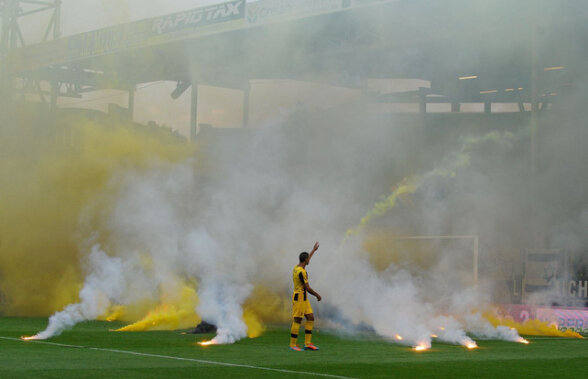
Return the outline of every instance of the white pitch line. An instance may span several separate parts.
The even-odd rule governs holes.
[[[6,337],[0,336],[0,339],[10,340],[22,342],[31,342],[52,345],[56,346],[76,348],[119,353],[141,356],[154,357],[159,358],[193,362],[216,365],[234,367],[238,367],[254,369],[287,373],[296,374],[301,375],[299,374],[346,379],[358,379],[358,378],[311,372],[272,368],[267,367],[223,362],[196,359],[170,356],[155,354],[145,353],[123,350],[92,347],[77,345],[64,344],[39,340],[30,340],[24,341],[20,338]]]

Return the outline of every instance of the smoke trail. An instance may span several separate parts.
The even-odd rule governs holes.
[[[128,285],[125,278],[132,277],[136,280],[137,273],[133,274],[134,268],[116,257],[111,258],[102,251],[96,244],[88,257],[88,265],[92,268],[85,280],[84,285],[79,294],[81,302],[69,305],[62,311],[56,313],[50,317],[47,328],[30,339],[45,339],[56,336],[80,322],[87,320],[92,320],[105,313],[113,301],[120,301],[124,290]]]
[[[398,199],[413,193],[418,189],[422,187],[430,187],[435,186],[435,180],[446,177],[454,177],[457,170],[462,169],[470,165],[472,151],[478,146],[485,143],[490,142],[510,148],[519,137],[511,132],[507,132],[501,133],[496,131],[492,131],[480,137],[467,137],[463,139],[462,144],[459,150],[447,156],[439,166],[433,170],[421,176],[414,176],[403,179],[395,188],[392,192],[381,201],[375,203],[373,207],[362,219],[358,227],[347,232],[349,234],[367,226],[373,217],[380,216],[391,210],[396,204]]]

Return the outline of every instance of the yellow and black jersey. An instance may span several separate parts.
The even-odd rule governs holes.
[[[305,268],[301,267],[297,265],[297,266],[294,267],[293,271],[293,275],[294,293],[304,293],[306,296],[306,290],[305,286],[308,282],[308,277]]]

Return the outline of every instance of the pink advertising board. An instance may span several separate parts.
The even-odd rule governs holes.
[[[537,319],[549,323],[556,323],[559,330],[563,331],[570,330],[583,334],[588,334],[588,308],[556,307],[543,307],[519,304],[502,304],[498,306],[504,316],[512,318],[516,322],[522,323],[530,319]]]

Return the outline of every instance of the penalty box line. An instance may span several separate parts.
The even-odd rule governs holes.
[[[325,377],[347,379],[357,379],[357,378],[320,373],[273,368],[258,366],[232,363],[198,359],[190,358],[178,357],[147,353],[124,350],[103,348],[58,343],[39,340],[30,340],[24,341],[19,338],[8,337],[0,336],[0,339],[2,339],[29,343],[30,342],[65,347],[118,353],[140,356],[168,359],[192,362],[215,365],[233,367],[237,367],[261,370],[278,372],[301,375],[299,374]]]

